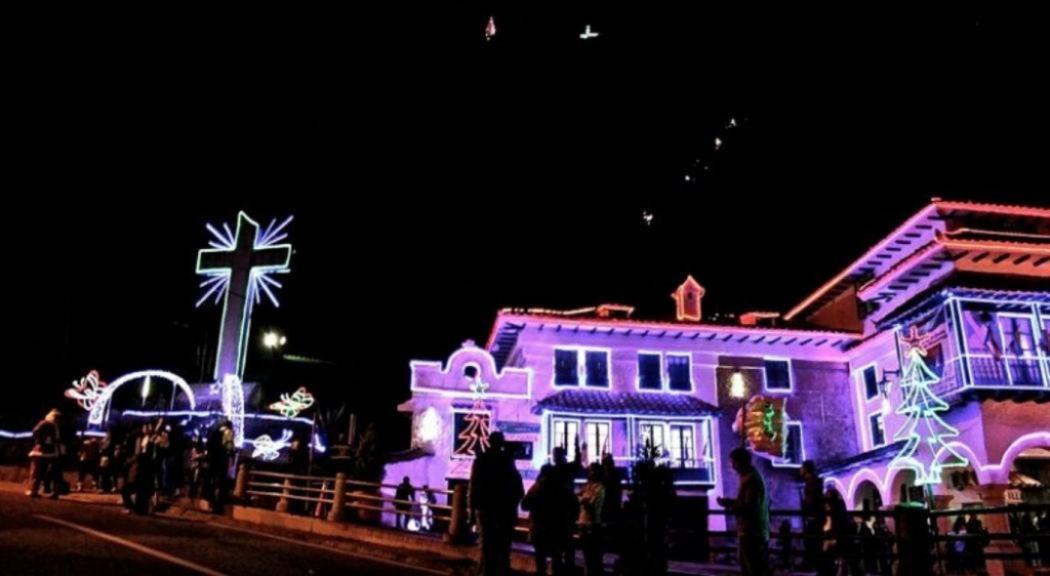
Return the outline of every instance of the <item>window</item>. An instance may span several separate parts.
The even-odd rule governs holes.
[[[662,390],[661,362],[660,355],[652,353],[640,353],[638,356],[638,387],[642,390]]]
[[[555,349],[555,386],[577,386],[579,378],[578,363],[578,350],[573,350]]]
[[[871,447],[876,448],[882,446],[886,443],[885,438],[884,417],[883,413],[879,412],[869,416],[869,424],[871,440]]]
[[[587,448],[587,454],[592,462],[597,461],[603,455],[612,453],[612,448],[610,430],[610,423],[606,422],[586,422],[585,429]]]
[[[640,425],[641,437],[643,445],[656,449],[659,454],[664,454],[667,449],[664,436],[664,425],[659,423],[643,423]]]
[[[1025,316],[1004,315],[1000,314],[998,318],[1004,346],[1004,353],[1011,356],[1020,357],[1030,357],[1035,355],[1035,346],[1032,331],[1032,324],[1029,318]]]
[[[670,425],[670,450],[671,466],[682,468],[695,468],[697,465],[697,456],[695,447],[694,428],[690,425]]]
[[[774,459],[772,463],[778,467],[800,467],[805,458],[803,442],[802,427],[802,423],[797,421],[790,421],[785,424],[787,434],[784,445],[784,457],[780,459]]]
[[[876,397],[879,393],[879,385],[877,371],[877,367],[873,365],[864,369],[862,373],[865,389],[866,399],[870,400]]]
[[[552,429],[553,435],[551,444],[552,448],[565,448],[568,460],[572,461],[576,458],[575,447],[578,443],[579,431],[579,421],[571,420],[554,419]]]
[[[790,361],[786,360],[765,360],[765,387],[767,391],[790,391],[792,387],[791,378]]]
[[[607,388],[609,385],[609,354],[605,351],[585,351],[586,385],[592,387],[602,387]]]
[[[667,355],[666,357],[669,387],[671,391],[692,391],[690,363],[690,356],[686,355]]]
[[[555,386],[579,386],[581,378],[586,386],[608,388],[609,384],[609,351],[601,350],[555,349],[555,369],[554,382]],[[581,364],[583,369],[581,374]]]

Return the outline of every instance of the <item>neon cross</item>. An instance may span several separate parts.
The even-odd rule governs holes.
[[[221,382],[228,374],[242,378],[253,303],[258,299],[258,292],[261,288],[271,295],[264,281],[275,282],[266,275],[270,273],[288,272],[293,247],[289,244],[269,244],[267,235],[259,239],[259,225],[244,213],[239,212],[235,235],[230,235],[228,244],[216,249],[199,250],[196,270],[198,274],[209,276],[217,283],[225,284],[225,298],[214,375],[215,380]]]

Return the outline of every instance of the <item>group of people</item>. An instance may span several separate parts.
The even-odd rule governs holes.
[[[52,409],[33,429],[33,445],[29,454],[31,483],[26,495],[32,498],[40,497],[42,491],[53,499],[70,490],[64,479],[64,471],[74,463],[77,473],[76,491],[89,489],[105,493],[119,493],[128,512],[147,515],[155,506],[157,495],[176,496],[185,491],[191,498],[203,497],[210,501],[214,511],[221,512],[229,491],[229,469],[236,452],[232,428],[228,421],[221,421],[207,431],[205,439],[195,432],[187,445],[185,431],[160,419],[134,427],[125,433],[108,431],[103,438],[91,437],[84,438],[70,432],[62,425],[60,412]]]
[[[967,518],[961,515],[955,519],[948,534],[951,538],[947,542],[947,571],[954,574],[973,573],[982,573],[985,569],[985,548],[989,543],[988,533],[981,521],[974,513]]]
[[[1050,511],[1044,510],[1037,515],[1029,511],[1021,514],[1012,514],[1009,518],[1010,533],[1020,536],[1017,540],[1017,544],[1024,552],[1026,563],[1033,568],[1050,566]]]
[[[574,534],[579,529],[585,572],[589,576],[603,574],[603,551],[620,518],[622,497],[622,478],[611,457],[605,456],[600,464],[595,462],[586,468],[586,481],[577,492],[576,479],[583,471],[580,446],[576,447],[575,458],[570,462],[565,447],[554,448],[552,462],[542,467],[533,485],[525,493],[522,479],[506,446],[502,433],[494,432],[489,438],[489,448],[475,459],[472,467],[468,496],[468,508],[472,522],[479,530],[482,551],[481,572],[484,576],[501,576],[510,574],[510,548],[517,523],[519,506],[530,514],[530,538],[534,549],[536,574],[546,574],[549,565],[555,575],[570,574],[575,564]]]
[[[805,461],[801,467],[803,532],[802,536],[803,556],[800,569],[822,575],[847,574],[889,574],[889,531],[882,516],[874,514],[857,523],[849,513],[842,495],[835,489],[825,489],[812,461]],[[739,447],[730,453],[731,466],[740,478],[737,498],[719,498],[718,503],[734,515],[738,542],[738,559],[743,576],[766,576],[772,573],[769,558],[770,525],[768,496],[764,480],[753,464],[750,451]],[[781,567],[788,570],[795,569],[791,521],[786,520],[779,525],[777,542]]]
[[[406,476],[396,488],[395,493],[395,526],[400,529],[428,532],[436,529],[432,507],[435,503],[434,494],[428,485],[423,485],[418,493],[411,483],[410,478]]]

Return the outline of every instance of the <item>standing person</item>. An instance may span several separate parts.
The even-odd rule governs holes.
[[[965,572],[966,562],[965,563],[966,530],[966,519],[961,515],[956,518],[949,534],[950,538],[948,541],[948,563],[947,570],[951,573],[956,574]]]
[[[115,443],[111,431],[107,431],[104,437],[99,444],[99,487],[101,492],[105,493],[109,493],[113,491],[116,485],[114,466],[114,453]]]
[[[566,542],[571,542],[574,512],[579,506],[576,496],[571,489],[558,481],[554,466],[548,464],[542,467],[536,481],[525,496],[522,507],[530,513],[530,538],[534,548],[537,576],[546,575],[548,558],[554,576],[563,576],[570,573],[570,567],[566,563],[568,553],[564,548]]]
[[[891,572],[891,561],[890,559],[891,547],[890,541],[892,537],[887,526],[883,516],[879,515],[875,517],[873,529],[875,550],[873,553],[877,565],[874,573],[883,576],[889,576]]]
[[[86,478],[90,476],[95,490],[98,490],[100,486],[99,461],[99,440],[96,438],[89,438],[82,443],[78,452],[78,468],[77,466],[78,479],[76,489],[77,492],[82,492],[84,488]]]
[[[738,553],[742,576],[767,576],[770,572],[768,566],[768,544],[770,529],[767,492],[764,480],[752,464],[751,455],[747,449],[738,446],[730,454],[731,466],[741,479],[736,499],[721,498],[717,500],[720,505],[735,515],[738,540]]]
[[[818,572],[822,574],[833,574],[838,572],[835,566],[844,565],[850,574],[857,574],[859,570],[858,558],[853,545],[856,533],[856,526],[849,517],[844,499],[838,491],[832,488],[827,490],[824,497],[826,516],[824,528],[825,539],[824,546],[824,559]]]
[[[131,430],[126,436],[121,446],[121,484],[120,491],[125,513],[135,512],[134,496],[138,472],[137,457],[138,446],[143,432],[141,428]]]
[[[427,532],[433,530],[434,526],[433,511],[432,507],[435,503],[435,498],[432,489],[426,484],[424,484],[418,496],[418,502],[420,510],[420,530]]]
[[[614,458],[611,454],[605,454],[602,458],[602,470],[603,484],[605,488],[605,498],[602,513],[602,521],[610,531],[615,531],[618,525],[623,501],[623,476],[616,466]]]
[[[503,433],[496,431],[489,435],[489,448],[477,457],[472,466],[468,494],[468,509],[480,532],[481,538],[481,564],[479,573],[483,576],[510,576],[510,551],[514,529],[516,524],[518,508],[524,493],[522,479],[506,449]]]
[[[408,527],[412,505],[411,503],[415,497],[415,491],[411,484],[409,476],[405,476],[402,481],[397,487],[395,493],[395,507],[396,513],[395,520],[395,524],[398,529],[406,530]]]
[[[822,547],[822,542],[820,538],[824,523],[823,481],[817,473],[814,462],[810,460],[805,460],[799,472],[803,482],[802,502],[801,506],[803,517],[803,546],[804,550],[803,567],[808,570],[816,570],[821,563]]]
[[[1038,531],[1035,523],[1034,518],[1030,512],[1025,512],[1021,518],[1020,523],[1020,533],[1023,538],[1022,543],[1022,547],[1025,551],[1026,561],[1029,567],[1040,567],[1042,563],[1039,548],[1039,544],[1037,538]]]
[[[555,447],[552,452],[552,459],[553,465],[552,480],[575,498],[575,479],[582,471],[582,450],[577,437],[574,442],[574,461],[568,462],[566,447],[560,446]],[[575,567],[575,556],[573,536],[576,525],[578,505],[574,504],[571,510],[562,516],[563,525],[553,532],[559,540],[553,543],[553,549],[557,557],[553,561],[553,565],[563,567],[567,570]]]
[[[189,468],[190,472],[189,485],[189,498],[195,499],[204,493],[204,485],[206,484],[207,462],[207,455],[203,439],[195,433],[190,443],[189,458]]]
[[[41,484],[51,484],[51,499],[57,499],[59,487],[55,475],[61,471],[57,461],[60,456],[59,444],[60,436],[58,421],[60,414],[57,409],[52,409],[32,430],[33,446],[29,454],[30,462],[31,488],[25,494],[32,498],[39,497]]]
[[[778,543],[780,558],[780,566],[784,569],[790,571],[792,567],[792,541],[791,522],[786,519],[781,522],[778,531]]]
[[[965,551],[969,563],[968,568],[978,573],[984,573],[986,568],[985,551],[985,547],[987,544],[987,536],[985,532],[983,524],[976,514],[971,513],[967,521],[966,530],[968,536]]]
[[[140,515],[148,515],[157,480],[156,450],[155,452],[156,438],[153,427],[148,424],[144,424],[141,429],[141,433],[136,446],[134,485],[134,511]]]
[[[208,461],[208,467],[211,479],[210,495],[211,497],[212,511],[217,514],[222,514],[228,497],[229,485],[229,469],[231,461],[236,449],[234,444],[232,427],[229,421],[224,420],[209,434],[207,447]]]
[[[1043,566],[1050,566],[1050,511],[1044,510],[1042,513],[1038,523],[1038,527],[1041,535],[1040,544],[1040,549],[1042,557]]]
[[[581,540],[585,563],[585,576],[598,576],[603,574],[602,515],[606,493],[603,483],[602,468],[598,463],[588,466],[588,479],[580,493],[579,498],[580,510],[578,522],[581,532]]]

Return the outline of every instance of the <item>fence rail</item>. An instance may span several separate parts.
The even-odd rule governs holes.
[[[823,530],[803,531],[806,518],[800,510],[770,509],[770,517],[789,524],[789,532],[778,531],[774,520],[769,551],[772,561],[793,563],[807,555],[806,542],[819,542],[808,549],[823,549],[826,542],[834,542],[839,557],[844,570],[852,570],[851,562],[873,562],[872,557],[888,570],[895,565],[897,574],[921,574],[944,573],[961,558],[954,545],[962,541],[972,552],[980,544],[979,562],[1000,562],[1014,569],[1036,565],[1044,555],[1043,547],[1050,549],[1050,534],[1019,532],[1021,515],[1050,513],[1050,504],[935,510],[912,506],[880,510],[847,512],[852,531],[834,534]],[[416,519],[415,527],[446,534],[452,542],[472,541],[468,520],[465,485],[452,490],[412,486],[412,495],[427,494],[426,500],[397,498],[398,485],[349,480],[343,475],[320,477],[251,470],[243,465],[238,472],[234,496],[248,506],[273,507],[276,511],[312,515],[336,522],[344,520],[378,524],[386,518]],[[672,523],[670,545],[671,559],[709,560],[736,556],[737,534],[731,529],[713,529],[714,519],[732,529],[732,513],[721,509],[706,509],[706,504],[698,514],[690,514],[685,523]],[[950,534],[951,520],[961,515],[979,517],[986,528],[979,534]],[[520,535],[529,532],[528,518],[520,517],[515,531]],[[624,541],[611,543],[610,548],[616,550],[636,543]],[[864,534],[855,529],[865,522],[873,532]]]

